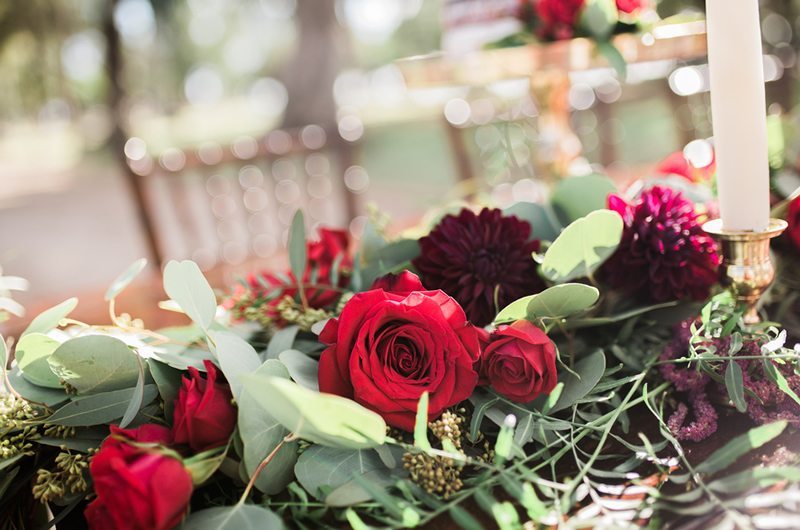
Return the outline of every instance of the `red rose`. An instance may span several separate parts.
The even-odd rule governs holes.
[[[797,197],[790,203],[787,218],[788,225],[787,234],[797,249],[800,249],[800,197]]]
[[[348,285],[352,266],[352,258],[348,252],[349,236],[347,231],[323,228],[319,232],[320,240],[307,243],[307,263],[303,278],[304,285],[313,285],[318,288],[306,288],[306,294],[309,305],[314,308],[324,308],[336,302],[341,293],[336,289],[325,289],[325,286],[343,288]],[[285,296],[293,297],[297,296],[296,279],[291,270],[282,275],[265,272],[249,275],[247,279],[247,287],[238,284],[231,298],[224,303],[225,307],[232,310],[235,318],[244,318],[244,311],[257,307],[263,316],[281,325],[280,315],[277,310],[277,306]],[[337,286],[332,286],[331,277],[337,260],[338,276]]]
[[[635,12],[643,8],[648,4],[648,0],[616,0],[616,4],[619,11],[630,14]]]
[[[441,291],[416,291],[409,294],[394,294],[379,288],[355,295],[346,305],[339,319],[330,319],[319,339],[330,346],[321,355],[319,370],[320,391],[347,397],[380,414],[388,424],[409,431],[413,430],[418,400],[426,390],[429,394],[429,420],[435,419],[446,409],[468,398],[477,384],[478,375],[473,366],[480,352],[476,329],[468,323],[464,311],[456,301]]]
[[[575,29],[582,10],[584,6],[585,0],[539,0],[536,5],[536,11],[541,23],[540,32],[544,38],[563,39],[569,39],[574,35]]]
[[[528,321],[520,320],[508,326],[501,326],[491,335],[489,344],[485,347],[481,359],[481,382],[489,385],[499,394],[513,401],[524,403],[530,402],[541,394],[549,394],[557,384],[556,357],[555,346],[543,331]]]
[[[136,430],[126,430],[111,426],[111,436],[104,441],[98,453],[92,458],[90,469],[97,498],[88,505],[84,513],[91,530],[168,530],[178,525],[186,512],[192,492],[192,478],[179,460],[161,453],[132,445],[126,441],[145,443],[168,443],[170,436],[169,429],[154,425],[145,425]]]
[[[194,452],[200,452],[226,444],[236,425],[237,417],[236,407],[232,403],[232,394],[228,384],[217,381],[218,373],[213,363],[205,359],[206,377],[193,367],[188,368],[189,376],[183,375],[182,384],[174,404],[174,416],[173,435],[175,444],[187,444]]]
[[[691,182],[709,182],[713,177],[716,171],[716,163],[713,157],[708,166],[697,168],[686,157],[682,151],[678,151],[673,153],[660,162],[656,168],[656,173],[663,175],[676,175],[682,177]]]
[[[372,284],[371,289],[382,289],[387,292],[402,295],[407,295],[415,291],[423,291],[425,290],[418,276],[406,270],[399,274],[388,274],[377,279]]]

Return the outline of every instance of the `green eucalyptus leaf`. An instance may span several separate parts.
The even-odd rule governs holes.
[[[596,303],[600,294],[597,288],[583,284],[570,283],[551,287],[540,293],[532,296],[527,307],[527,318],[532,321],[541,318],[564,318],[588,309]]]
[[[596,350],[575,364],[574,371],[581,377],[577,377],[573,374],[564,370],[559,378],[559,382],[564,384],[561,395],[556,403],[550,410],[550,414],[568,408],[591,392],[601,379],[605,371],[606,362],[604,354],[602,350]]]
[[[615,0],[588,0],[582,11],[580,19],[580,24],[595,40],[602,41],[606,40],[611,34],[619,19],[619,14]]]
[[[147,266],[147,261],[144,257],[131,264],[119,277],[117,277],[105,293],[105,300],[109,301],[117,297]]]
[[[627,77],[627,63],[624,57],[618,48],[610,41],[601,41],[597,43],[597,51],[604,57],[605,57],[609,64],[617,73],[620,79],[625,80]]]
[[[299,330],[299,326],[293,325],[275,331],[267,347],[264,360],[271,359],[277,359],[282,352],[292,348],[296,339]]]
[[[555,187],[551,200],[552,207],[561,224],[565,226],[595,211],[607,208],[607,201],[609,194],[616,193],[617,189],[614,183],[606,175],[592,174],[583,176],[575,176],[561,180]]]
[[[729,397],[739,412],[746,412],[747,406],[744,397],[744,389],[742,369],[736,361],[729,361],[726,369],[724,378],[726,387]]]
[[[147,362],[149,372],[152,376],[154,381],[157,386],[160,396],[164,404],[164,410],[167,421],[171,424],[173,416],[174,402],[178,395],[182,382],[183,371],[174,368],[165,363],[161,362],[151,357]]]
[[[125,428],[132,422],[143,405],[145,378],[145,370],[144,361],[136,355],[139,372],[137,382],[133,394],[126,410],[119,424],[119,428]]]
[[[51,370],[48,359],[56,349],[60,346],[60,342],[42,333],[35,332],[27,334],[21,337],[15,348],[15,359],[24,377],[33,384],[49,388],[62,389],[58,376]]]
[[[307,440],[322,445],[345,448],[360,448],[373,447],[384,443],[386,423],[379,415],[365,408],[353,401],[336,395],[318,393],[286,380],[261,374],[243,374],[241,378],[247,391],[254,397],[264,410],[268,411],[290,431]]]
[[[231,332],[225,331],[210,331],[209,336],[214,343],[217,357],[221,369],[228,381],[234,396],[238,399],[242,391],[243,386],[241,376],[256,371],[261,364],[260,358],[252,346],[245,340]]]
[[[747,433],[737,436],[717,450],[695,467],[697,473],[713,474],[725,469],[747,453],[771,441],[783,432],[787,425],[787,421],[783,420],[750,429]]]
[[[371,500],[372,496],[352,481],[356,475],[365,475],[375,472],[384,476],[392,476],[375,451],[367,449],[346,449],[318,446],[312,446],[301,454],[295,466],[295,475],[299,483],[310,493],[317,498],[325,500],[327,504],[335,506],[346,506]],[[346,485],[350,485],[346,490],[336,490]]]
[[[566,228],[547,250],[542,265],[542,271],[545,277],[556,283],[564,283],[577,278],[588,277],[612,255],[619,244],[623,231],[623,222],[618,213],[608,210],[597,210],[575,221]]]
[[[136,388],[127,388],[120,390],[100,393],[74,399],[54,412],[46,421],[51,424],[75,427],[83,427],[110,423],[121,418],[128,408],[130,402],[134,397]],[[146,405],[153,401],[158,394],[157,385],[149,384],[144,386],[141,404]]]
[[[424,451],[430,451],[432,448],[427,436],[428,426],[428,415],[429,397],[428,392],[423,392],[423,393],[418,402],[417,410],[415,420],[414,433],[414,445]]]
[[[245,529],[262,530],[283,530],[284,525],[280,517],[270,510],[261,506],[249,504],[237,504],[232,506],[226,506],[203,509],[192,513],[179,528],[185,530],[241,530]]]
[[[518,202],[503,210],[505,215],[513,215],[524,221],[528,222],[531,226],[531,239],[543,241],[554,241],[563,227],[563,226],[549,206],[528,202]]]
[[[168,262],[164,270],[163,279],[164,289],[168,296],[179,305],[181,309],[194,322],[204,330],[209,329],[215,317],[217,305],[215,296],[208,282],[195,262],[186,260],[181,262],[175,261]]]
[[[120,340],[113,337],[102,335],[88,335],[71,339],[60,345],[47,359],[51,369],[59,378],[75,388],[79,395],[115,390],[135,386],[139,373],[138,356],[130,347]]]
[[[495,324],[506,323],[526,319],[528,313],[527,309],[530,302],[535,295],[531,295],[519,299],[513,302],[500,311],[494,321]]]
[[[289,349],[280,354],[279,359],[285,365],[294,381],[303,386],[312,390],[319,391],[318,372],[320,362],[297,350]]]
[[[51,408],[67,400],[69,397],[64,390],[53,389],[36,385],[28,381],[23,375],[18,366],[14,366],[8,374],[8,381],[12,389],[26,400],[35,403],[39,403],[47,406]]]
[[[299,209],[295,214],[291,226],[288,247],[289,258],[291,270],[298,282],[302,281],[305,272],[307,261],[307,251],[305,225],[303,212]]]
[[[71,298],[43,312],[33,319],[21,336],[22,337],[30,333],[46,333],[58,326],[60,321],[65,318],[74,310],[78,303],[78,298]]]
[[[247,475],[252,476],[260,464],[281,442],[290,433],[253,397],[246,389],[241,395],[238,404],[238,427],[243,446],[243,460]],[[256,488],[267,494],[276,494],[283,490],[293,478],[293,471],[297,457],[297,442],[285,443],[259,475],[255,483]],[[256,370],[256,374],[289,379],[289,373],[278,360],[268,360]]]

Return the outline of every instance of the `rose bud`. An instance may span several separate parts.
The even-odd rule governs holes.
[[[390,273],[376,279],[372,284],[371,289],[383,289],[384,291],[400,295],[406,295],[416,291],[424,291],[425,289],[417,275],[407,270],[398,274]]]
[[[543,331],[528,321],[520,320],[508,326],[501,326],[491,335],[489,343],[485,347],[481,357],[481,383],[490,385],[497,393],[515,402],[526,403],[531,401],[541,394],[549,394],[557,383],[556,358],[556,347]]]
[[[798,250],[800,250],[800,197],[797,197],[790,203],[787,216],[788,227],[787,231],[787,235]]]
[[[189,367],[189,376],[184,375],[178,395],[174,403],[174,415],[173,436],[175,445],[188,445],[194,452],[200,452],[227,444],[237,422],[237,409],[232,403],[232,394],[228,383],[218,381],[218,370],[209,360],[204,361],[207,372],[204,377],[195,367]]]
[[[170,430],[156,425],[144,425],[138,429],[126,430],[111,426],[111,434],[102,444],[99,451],[91,460],[90,469],[97,497],[87,507],[84,513],[91,530],[168,530],[177,526],[185,515],[192,493],[192,478],[179,459],[160,453],[157,448],[136,447],[127,442],[168,444],[171,437]]]

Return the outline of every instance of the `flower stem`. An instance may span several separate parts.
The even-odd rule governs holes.
[[[258,477],[262,471],[272,460],[285,443],[293,441],[297,438],[293,433],[290,433],[279,442],[279,443],[270,453],[258,466],[250,479],[238,503],[240,505],[244,504],[252,489]]]

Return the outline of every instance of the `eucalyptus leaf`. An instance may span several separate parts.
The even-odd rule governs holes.
[[[493,322],[497,324],[511,322],[525,319],[527,316],[527,309],[530,302],[535,295],[529,295],[513,302],[500,311]]]
[[[351,483],[355,475],[365,475],[372,472],[377,472],[385,476],[390,474],[378,455],[375,451],[367,449],[354,450],[317,446],[312,446],[301,454],[295,466],[295,475],[302,486],[316,498],[323,499],[326,503],[337,506],[345,506],[367,501],[373,499],[371,495],[358,486],[337,493],[336,489]],[[333,499],[328,500],[328,495],[333,495]]]
[[[139,373],[138,356],[127,344],[116,338],[104,335],[89,335],[71,339],[60,345],[47,359],[52,372],[75,389],[79,395],[115,390],[135,386]]]
[[[303,386],[312,390],[319,391],[319,383],[318,378],[319,362],[305,354],[297,350],[289,349],[280,354],[279,359],[285,365],[294,381]]]
[[[215,296],[208,282],[200,270],[196,263],[187,260],[179,262],[174,260],[167,263],[163,275],[164,290],[171,299],[180,306],[181,310],[189,316],[193,322],[205,330],[209,328],[215,317],[217,305]]]
[[[599,41],[604,41],[610,36],[619,19],[618,9],[614,0],[589,0],[582,11],[580,19],[580,25],[595,39]]]
[[[727,391],[730,398],[739,412],[746,412],[747,406],[744,397],[744,389],[742,369],[736,361],[729,361],[726,369],[724,378]]]
[[[131,400],[134,398],[135,388],[128,388],[120,390],[100,393],[74,399],[54,412],[46,421],[51,424],[74,427],[83,427],[110,423],[122,417],[125,413]],[[157,385],[149,384],[144,386],[142,404],[146,405],[153,401],[158,394]]]
[[[284,525],[280,517],[270,510],[257,505],[247,504],[238,504],[231,506],[226,506],[203,509],[192,513],[179,528],[186,530],[283,530]]]
[[[600,294],[597,288],[583,284],[570,283],[551,287],[540,293],[532,296],[527,307],[527,318],[532,321],[541,318],[564,318],[588,309],[596,303]]]
[[[607,201],[609,194],[616,193],[617,189],[612,180],[604,175],[593,174],[589,175],[569,177],[558,182],[553,191],[551,201],[552,207],[561,224],[565,226],[595,211],[607,208]]]
[[[503,210],[505,215],[513,215],[524,221],[528,222],[531,226],[531,239],[543,241],[554,241],[563,227],[550,207],[536,203],[526,202],[518,202]]]
[[[26,400],[31,402],[45,405],[49,407],[53,407],[67,400],[68,396],[63,388],[61,390],[38,386],[28,381],[23,375],[18,366],[14,366],[8,374],[8,381],[12,389]]]
[[[231,332],[225,331],[210,331],[209,336],[214,343],[220,367],[227,379],[234,396],[238,399],[241,394],[243,386],[241,376],[256,371],[261,364],[260,358],[252,346],[245,340]]]
[[[78,298],[69,298],[63,302],[43,312],[33,319],[21,336],[22,337],[30,333],[46,333],[58,326],[60,321],[65,318],[74,310],[78,303]]]
[[[238,426],[243,448],[243,460],[247,475],[252,476],[260,464],[281,442],[290,433],[270,413],[268,409],[263,408],[246,389],[241,395],[238,404]],[[259,475],[255,483],[256,488],[267,494],[276,494],[283,490],[293,478],[293,471],[297,457],[297,442],[291,442],[286,444],[275,454],[270,462]],[[255,372],[258,374],[288,379],[290,374],[278,360],[268,360]]]
[[[597,384],[601,379],[605,371],[606,362],[604,354],[602,350],[596,350],[576,363],[573,371],[580,376],[579,378],[567,371],[563,371],[559,378],[559,382],[565,384],[559,398],[555,405],[550,410],[550,414],[568,408],[588,394]]]
[[[24,377],[33,384],[49,388],[62,389],[58,376],[51,370],[48,359],[56,349],[60,346],[60,342],[42,333],[35,332],[27,334],[21,337],[15,348],[15,359]]]
[[[381,416],[365,408],[353,401],[336,395],[318,393],[286,380],[261,374],[243,374],[241,378],[245,388],[256,400],[263,409],[268,411],[290,431],[311,442],[333,447],[350,448],[365,448],[380,445],[384,442],[386,425]]]
[[[119,428],[126,428],[133,420],[143,404],[145,379],[145,371],[144,362],[137,356],[136,358],[139,370],[137,382],[134,388],[134,392],[126,410],[119,424]]]
[[[746,433],[734,438],[697,465],[695,469],[697,473],[713,474],[726,468],[753,449],[760,447],[772,440],[782,433],[788,424],[784,419],[783,420],[753,428]]]
[[[178,395],[182,382],[183,371],[174,368],[153,358],[147,359],[148,369],[158,389],[161,398],[164,404],[164,411],[167,422],[172,423],[174,406],[174,402]]]
[[[147,261],[145,258],[141,258],[129,266],[120,276],[115,279],[106,292],[104,297],[107,302],[117,297],[147,266]]]
[[[542,271],[545,277],[556,283],[564,283],[580,277],[588,277],[612,255],[619,244],[623,231],[623,222],[618,213],[608,210],[598,210],[570,224],[552,244],[547,250],[542,265]]]
[[[307,251],[305,227],[303,212],[298,209],[292,221],[288,245],[288,249],[290,265],[293,274],[298,282],[302,282],[307,263]]]
[[[285,351],[292,348],[300,328],[295,325],[280,329],[275,331],[267,347],[264,360],[271,359],[277,359],[280,354]]]

